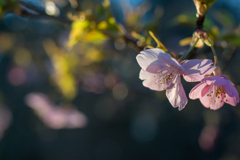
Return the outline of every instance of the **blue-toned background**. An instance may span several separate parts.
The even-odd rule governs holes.
[[[101,44],[78,43],[73,50],[67,47],[71,26],[52,20],[20,17],[10,13],[3,17],[0,23],[0,160],[118,160],[240,160],[240,105],[235,107],[225,104],[221,109],[214,111],[204,108],[198,100],[189,100],[188,105],[181,111],[172,107],[165,96],[165,92],[156,92],[143,87],[139,75],[140,68],[135,59],[138,51],[119,40],[108,40]],[[179,53],[187,50],[189,46],[180,46],[179,41],[187,37],[191,37],[194,29],[195,19],[195,8],[192,0],[111,0],[112,4],[111,9],[116,20],[127,28],[128,33],[134,30],[144,35],[151,29],[171,52]],[[207,14],[204,28],[214,35],[217,52],[223,72],[235,83],[237,90],[240,91],[240,49],[240,30],[239,26],[240,18],[240,0],[218,0]],[[52,0],[63,14],[67,14],[71,9],[67,0]],[[101,1],[93,0],[81,0],[79,3],[83,11],[94,8]],[[210,50],[205,46],[195,58],[213,58]],[[186,95],[198,83],[188,83],[182,80]],[[33,0],[26,2],[45,7],[47,0]],[[127,20],[132,15],[138,16],[148,8],[135,24]],[[70,56],[76,53],[78,58]]]

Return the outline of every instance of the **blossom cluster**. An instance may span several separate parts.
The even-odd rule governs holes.
[[[222,75],[212,75],[212,74],[216,68],[213,64],[212,60],[206,59],[181,60],[177,60],[166,53],[162,50],[157,48],[140,51],[142,52],[136,56],[137,61],[142,69],[141,69],[139,77],[143,81],[143,85],[148,88],[152,90],[161,91],[166,90],[166,95],[169,101],[174,108],[181,110],[185,107],[188,102],[188,99],[186,95],[183,87],[181,83],[181,75],[188,82],[196,82],[200,81],[200,83],[193,88],[190,93],[189,96],[190,99],[200,99],[201,103],[207,108],[211,109],[216,110],[222,107],[225,102],[231,105],[236,106],[239,101],[239,95],[233,84],[229,81],[227,77]]]

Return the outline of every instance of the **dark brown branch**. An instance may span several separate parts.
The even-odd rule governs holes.
[[[195,31],[199,29],[203,29],[203,25],[205,17],[206,16],[198,15],[195,28]]]
[[[137,45],[138,41],[138,40],[130,36],[126,35],[124,35],[123,38],[124,41],[129,44],[132,44],[134,47],[135,48],[139,51],[144,50],[144,48],[140,46]]]
[[[198,15],[196,22],[196,23],[194,31],[196,31],[200,29],[203,29],[203,25],[205,18],[205,16]],[[187,58],[190,59],[192,59],[196,56],[197,48],[194,48],[191,52]]]

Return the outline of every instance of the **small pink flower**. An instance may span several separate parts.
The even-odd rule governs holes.
[[[177,60],[173,58],[167,53],[166,53],[160,49],[156,48],[154,49],[150,49],[142,51],[138,54],[136,58],[138,62],[142,69],[140,72],[140,79],[143,80],[143,85],[153,90],[161,91],[166,89],[166,95],[174,108],[179,107],[179,110],[182,110],[186,105],[188,101],[184,90],[182,85],[180,76],[183,75],[186,81],[192,82],[201,81],[206,74],[211,74],[216,67],[212,66],[212,61],[207,59],[199,60],[200,59],[186,61],[181,65]]]
[[[233,84],[224,76],[212,76],[203,79],[200,84],[196,85],[191,91],[189,95],[190,98],[193,99],[197,99],[199,98],[202,104],[207,108],[209,108],[213,110],[216,110],[222,107],[224,103],[224,102],[229,104],[233,106],[236,106],[239,101],[239,96],[238,92],[235,88]]]

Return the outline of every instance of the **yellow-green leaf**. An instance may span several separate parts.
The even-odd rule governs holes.
[[[101,32],[101,31],[96,30],[92,30],[90,31],[86,34],[82,40],[85,41],[92,42],[106,39],[106,36],[102,33]]]
[[[179,45],[182,46],[184,46],[189,45],[192,41],[192,37],[188,37],[186,38],[185,38],[179,41]]]

